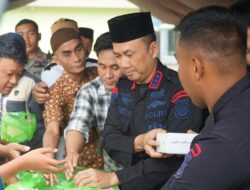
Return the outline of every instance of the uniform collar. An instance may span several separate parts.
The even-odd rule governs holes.
[[[213,108],[212,111],[212,113],[216,114],[217,113],[232,99],[241,94],[242,92],[243,91],[250,86],[250,76],[248,75],[247,75],[240,80],[226,92],[225,93],[217,102]]]
[[[162,63],[158,60],[157,61],[157,66],[155,71],[148,85],[148,88],[153,90],[157,90],[162,82],[163,78],[163,70],[162,66],[163,67]],[[135,81],[133,81],[131,86],[131,90],[135,90],[136,86],[137,86]]]
[[[74,85],[74,86],[78,88],[79,87],[80,87],[87,82],[83,79],[82,79],[80,84],[78,83],[70,77],[70,75],[64,71],[60,78],[59,79],[64,82],[65,81],[67,81],[68,86]]]
[[[34,57],[35,58],[29,59],[31,60],[40,61],[41,62],[46,58],[46,54],[42,52],[40,48],[38,47],[37,51]]]

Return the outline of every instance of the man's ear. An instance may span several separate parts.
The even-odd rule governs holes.
[[[192,60],[192,70],[196,79],[199,80],[200,80],[204,73],[204,64],[203,60],[199,57],[194,57],[190,60]]]
[[[158,54],[159,50],[159,47],[157,43],[155,42],[157,41],[153,41],[150,45],[149,50],[150,48],[150,52],[153,58],[156,58]]]
[[[38,33],[38,41],[42,40],[41,39],[41,33]]]
[[[54,60],[52,61],[58,64],[58,59],[55,53],[52,58]]]

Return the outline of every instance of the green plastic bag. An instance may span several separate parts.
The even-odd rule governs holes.
[[[24,172],[22,172],[17,175],[18,179],[19,177],[19,182],[12,184],[5,188],[5,190],[27,190],[44,189],[42,188],[46,187],[45,179],[44,179],[43,175],[42,175],[38,173]]]
[[[36,117],[35,114],[31,113],[23,112],[5,112],[7,113],[3,113],[1,121],[2,128],[1,129],[1,139],[10,143],[21,143],[26,141],[30,141],[33,137],[37,127]]]
[[[59,173],[57,174],[59,181],[60,182],[56,184],[52,187],[51,188],[48,184],[47,186],[45,179],[43,175],[39,173],[23,172],[22,172],[18,174],[19,182],[16,183],[8,186],[8,187],[5,188],[5,190],[101,190],[100,188],[90,187],[75,187],[74,184],[73,180],[67,181],[65,176],[64,173]],[[108,189],[111,190],[119,190],[118,186],[114,186],[114,187]],[[78,172],[76,171],[82,170],[79,166],[74,172],[75,175]]]

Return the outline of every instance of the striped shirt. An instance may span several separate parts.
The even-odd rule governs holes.
[[[88,142],[90,129],[93,125],[93,123],[96,119],[99,134],[102,138],[102,133],[107,115],[108,110],[110,102],[111,95],[111,91],[105,88],[104,84],[102,82],[98,76],[97,78],[83,86],[81,88],[78,92],[74,105],[73,111],[71,115],[69,123],[67,127],[64,132],[66,138],[67,131],[71,130],[75,130],[80,132],[84,135],[86,143]],[[108,171],[112,171],[116,170],[120,167],[104,153],[104,169]]]

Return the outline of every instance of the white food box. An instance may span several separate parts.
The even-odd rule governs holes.
[[[199,134],[181,133],[161,133],[156,135],[156,141],[160,142],[160,146],[155,150],[158,152],[170,154],[175,154],[182,155],[186,154],[190,151],[190,147],[192,140]]]

